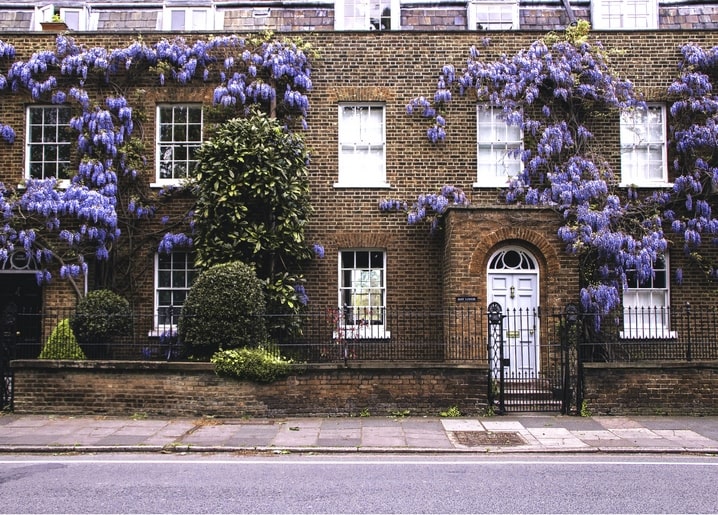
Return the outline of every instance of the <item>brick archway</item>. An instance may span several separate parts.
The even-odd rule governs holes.
[[[469,275],[483,277],[486,272],[489,256],[497,246],[512,243],[526,246],[533,251],[536,258],[539,262],[539,266],[544,273],[549,270],[556,271],[560,270],[561,264],[555,249],[543,234],[530,229],[518,227],[506,227],[485,235],[474,249],[472,253],[469,265]]]

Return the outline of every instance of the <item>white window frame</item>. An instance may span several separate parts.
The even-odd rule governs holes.
[[[636,109],[622,111],[620,115],[621,175],[621,186],[658,187],[665,187],[670,186],[668,179],[667,146],[667,126],[666,105],[657,103],[649,103],[646,110]],[[659,123],[655,123],[652,119],[657,113],[660,117]],[[642,119],[637,119],[640,114]]]
[[[472,31],[477,30],[518,30],[520,27],[519,4],[518,0],[508,0],[504,1],[494,0],[470,0],[467,4],[467,29]]]
[[[401,10],[400,4],[400,0],[334,0],[335,18],[335,30],[398,30],[401,26],[400,14]],[[389,9],[389,22],[387,27],[386,20],[386,15],[381,16],[385,9]]]
[[[70,128],[71,111],[70,107],[59,105],[28,105],[26,113],[25,179],[44,179],[55,176],[60,186],[67,186],[73,174],[72,168],[72,138],[69,132]],[[61,110],[67,114],[67,123],[61,123],[57,121],[50,123],[46,121],[46,113],[53,109],[58,115]],[[57,173],[46,173],[45,168],[51,165],[58,171],[64,164],[66,172],[64,177],[57,177]],[[42,122],[38,124],[33,123],[33,111],[42,111]],[[32,175],[32,167],[37,164],[42,167],[42,176]],[[42,160],[35,159],[36,147],[42,148]],[[39,141],[32,141],[32,136],[38,130],[42,131]],[[66,159],[60,159],[59,154],[62,148],[67,152]],[[54,152],[56,159],[49,159],[49,154]],[[66,138],[61,138],[63,130],[67,131]],[[56,115],[55,119],[59,120]]]
[[[153,305],[154,311],[154,328],[149,335],[158,337],[165,333],[177,331],[177,319],[191,287],[199,272],[194,266],[194,254],[190,251],[174,251],[169,253],[156,253],[154,261],[154,301]],[[170,317],[169,308],[174,309],[169,322],[166,317]]]
[[[159,20],[159,30],[176,32],[183,31],[192,31],[223,30],[224,20],[224,12],[217,10],[214,5],[210,7],[204,6],[188,6],[186,7],[164,6],[162,14]],[[177,17],[182,16],[182,22],[177,25]]]
[[[658,0],[590,0],[592,26],[596,30],[616,30],[627,29],[638,30],[643,29],[658,30]]]
[[[190,153],[197,150],[202,145],[204,129],[203,125],[204,111],[201,104],[195,103],[180,103],[176,104],[158,104],[156,111],[156,152],[156,181],[152,186],[159,187],[170,185],[176,185],[187,179],[192,168],[196,163],[196,159],[191,159]],[[189,116],[186,122],[176,122],[177,109],[200,109],[200,140],[188,139],[189,127],[198,124],[189,122]],[[185,125],[185,138],[175,138],[175,127],[181,124]],[[184,177],[175,177],[174,166],[184,164],[186,168]],[[162,119],[163,111],[172,108],[172,121]],[[171,135],[169,139],[161,134],[164,126],[171,126]],[[175,152],[187,148],[187,157],[176,156]],[[171,168],[171,177],[162,177],[167,167]]]
[[[36,6],[34,14],[34,29],[37,31],[43,30],[42,29],[41,23],[51,22],[53,17],[55,13],[55,9],[53,4],[48,4],[41,6]]]
[[[338,306],[339,314],[334,336],[336,340],[368,339],[389,339],[391,335],[386,326],[386,271],[387,255],[386,250],[371,248],[340,249],[338,257]],[[351,262],[348,261],[351,254]]]
[[[386,109],[384,103],[340,103],[338,110],[338,182],[333,186],[355,188],[359,187],[382,188],[390,187],[386,180]],[[378,117],[376,111],[380,111],[380,123],[376,124]]]
[[[42,23],[51,22],[55,14],[59,15],[61,20],[67,25],[68,29],[76,31],[83,31],[88,30],[88,12],[86,7],[60,7],[56,9],[54,4],[46,4],[46,5],[35,7],[34,24],[35,30],[42,30]],[[73,23],[71,19],[73,14],[77,14],[77,23]]]
[[[68,27],[68,29],[76,31],[83,31],[88,30],[87,23],[88,18],[86,8],[60,8],[60,16],[62,20]],[[77,23],[73,23],[73,15],[76,15],[77,19]]]
[[[501,107],[484,104],[478,104],[476,117],[477,125],[477,179],[472,187],[507,187],[510,179],[521,173],[523,166],[519,153],[523,150],[523,133],[520,127],[508,124],[505,120]]]
[[[620,336],[625,339],[671,339],[676,338],[676,332],[670,330],[670,292],[669,287],[670,273],[669,260],[667,255],[658,260],[654,268],[654,275],[641,284],[638,283],[635,270],[627,270],[628,284],[624,287],[622,296],[623,310],[623,330]]]

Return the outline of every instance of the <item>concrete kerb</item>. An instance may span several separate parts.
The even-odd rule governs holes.
[[[122,446],[51,445],[45,446],[0,446],[0,454],[50,454],[54,455],[71,454],[178,454],[245,454],[268,455],[303,454],[382,454],[411,455],[424,454],[431,455],[460,454],[464,455],[473,454],[483,455],[488,454],[608,454],[614,455],[627,454],[663,454],[718,455],[718,447],[701,448],[671,447],[568,447],[558,448],[531,446],[519,447],[505,447],[495,446],[463,448],[413,448],[352,446],[344,447],[321,447],[211,446],[176,444],[162,446],[144,445]]]

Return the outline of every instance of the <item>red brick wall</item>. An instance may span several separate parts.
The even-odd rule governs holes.
[[[410,414],[438,416],[441,411],[456,405],[465,415],[477,415],[485,410],[487,403],[487,367],[480,365],[450,367],[418,364],[379,363],[339,369],[335,365],[310,367],[297,374],[270,384],[259,384],[218,377],[208,363],[116,362],[79,362],[75,364],[46,361],[15,361],[14,413],[95,414],[129,415],[140,413],[157,416],[277,417],[298,415],[357,416],[365,409],[372,415],[383,416],[398,411],[410,410]]]
[[[595,415],[623,415],[627,414],[658,415],[718,415],[718,365],[714,362],[709,363],[695,362],[659,362],[655,363],[584,363],[584,395],[585,405],[589,412]]]
[[[271,384],[258,384],[217,377],[209,363],[124,362],[80,362],[76,363],[28,360],[14,362],[15,376],[14,412],[24,414],[36,413],[74,415],[85,414],[131,415],[137,413],[159,416],[275,417],[308,415],[355,416],[366,410],[373,415],[385,415],[409,409],[411,414],[435,416],[451,406],[457,406],[464,415],[481,415],[487,407],[487,367],[480,365],[451,366],[389,363],[364,364],[359,367],[339,368],[334,365],[310,367],[302,372]],[[714,363],[588,363],[584,365],[584,391],[585,408],[594,415],[718,415],[718,366]]]

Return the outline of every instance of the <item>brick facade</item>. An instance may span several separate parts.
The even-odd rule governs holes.
[[[282,4],[260,0],[248,1],[225,4],[217,4],[216,11],[222,20],[222,30],[243,32],[268,30],[281,32],[294,31],[333,31],[335,26],[334,2],[301,1]],[[163,10],[159,3],[135,0],[123,1],[118,5],[102,0],[84,0],[95,20],[89,24],[91,30],[102,31],[149,32],[159,29],[162,24]],[[467,6],[471,3],[452,0],[439,0],[430,4],[401,3],[400,30],[456,31],[468,29]],[[546,31],[565,28],[575,19],[592,21],[589,1],[573,0],[569,11],[561,0],[519,1],[519,29],[524,30]],[[658,25],[660,29],[715,29],[718,16],[718,7],[707,1],[699,2],[684,0],[664,4],[658,3]],[[48,5],[37,0],[15,0],[9,8],[0,5],[0,32],[21,32],[33,30],[35,19],[34,8]],[[83,2],[59,0],[53,3],[56,9],[79,7]],[[199,1],[180,4],[207,7],[212,3]]]
[[[476,179],[476,110],[471,99],[456,99],[448,109],[447,142],[435,147],[425,137],[426,124],[405,114],[405,105],[415,96],[431,94],[439,69],[447,62],[460,64],[478,37],[470,33],[410,32],[321,32],[302,35],[320,53],[313,72],[314,89],[310,94],[309,130],[303,134],[313,157],[309,172],[314,210],[306,240],[323,244],[327,257],[313,262],[306,268],[307,292],[314,307],[335,306],[337,301],[337,258],[339,250],[349,248],[378,248],[387,251],[387,305],[431,309],[450,306],[456,296],[475,295],[483,305],[487,298],[485,276],[488,257],[503,244],[519,245],[533,254],[539,264],[541,306],[556,307],[577,301],[578,289],[577,265],[555,236],[560,217],[549,210],[504,205],[495,189],[472,187]],[[640,33],[605,32],[592,35],[609,49],[620,50],[613,58],[617,73],[632,80],[653,101],[667,100],[666,89],[675,76],[680,46],[689,41],[707,47],[718,44],[718,31],[656,31]],[[337,188],[338,166],[337,147],[338,104],[345,101],[382,102],[386,111],[386,163],[388,188]],[[403,213],[379,211],[378,202],[387,197],[413,202],[419,194],[438,191],[444,183],[461,187],[471,200],[471,208],[452,209],[446,217],[444,234],[431,236],[426,225],[409,226]],[[154,175],[154,127],[156,103],[166,101],[211,103],[212,85],[173,86],[159,87],[149,81],[130,91],[132,106],[144,117],[142,135],[148,163],[142,180],[151,182]],[[7,185],[21,182],[25,135],[24,116],[28,98],[5,94],[0,99],[0,118],[15,127],[18,138],[13,146],[2,143],[6,166],[1,178]],[[153,287],[152,262],[159,236],[149,240],[132,239],[137,271],[131,278],[133,307],[148,313],[152,308]],[[714,289],[687,260],[678,241],[671,253],[673,267],[684,266],[684,283],[671,285],[672,304],[714,300]],[[491,33],[492,45],[481,51],[490,59],[525,47],[538,36],[531,32]],[[592,128],[605,148],[605,158],[617,169],[619,162],[617,116],[598,119]],[[35,50],[53,46],[53,36],[36,33],[6,39],[17,47],[18,59],[25,59]],[[187,199],[160,204],[157,219],[142,226],[143,234],[162,234],[161,215],[178,215],[189,206]],[[118,34],[78,34],[77,43],[112,48],[126,45],[132,38]],[[76,291],[59,283],[45,288],[45,307],[73,304]],[[143,38],[149,42],[166,35],[156,32]]]

